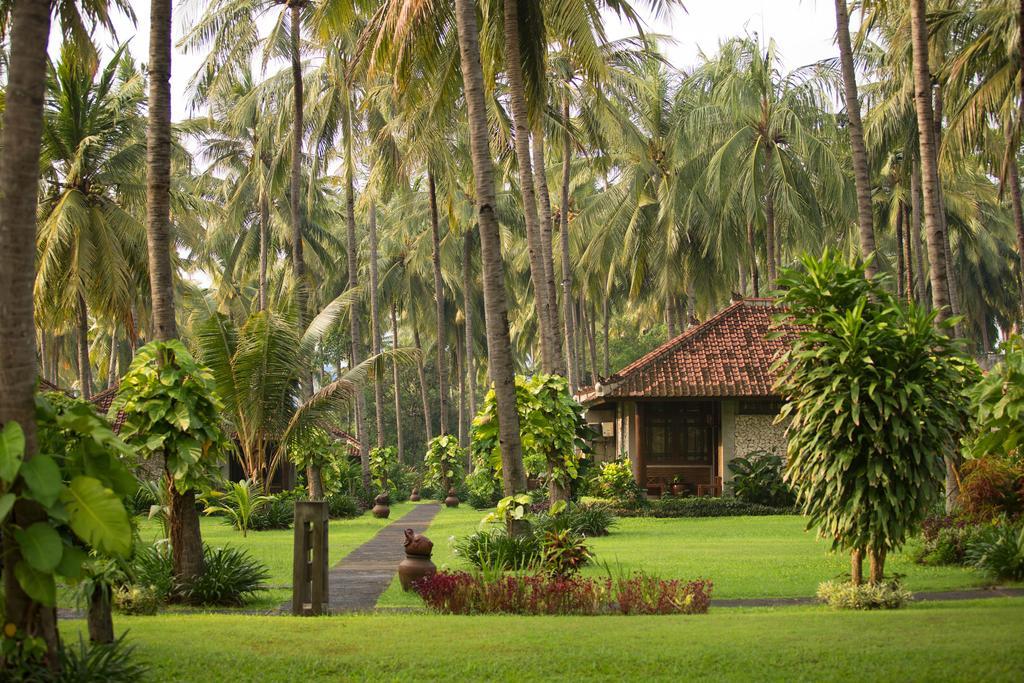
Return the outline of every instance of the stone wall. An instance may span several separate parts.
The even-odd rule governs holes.
[[[763,450],[775,453],[781,456],[785,456],[786,447],[785,424],[774,424],[776,415],[748,415],[736,414],[735,421],[734,452],[736,456],[745,456],[752,451]]]

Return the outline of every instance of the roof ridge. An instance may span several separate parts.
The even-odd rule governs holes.
[[[729,314],[738,309],[745,306],[750,302],[770,302],[775,300],[768,298],[744,298],[732,303],[702,322],[692,326],[678,335],[666,341],[611,375],[607,380],[620,379],[626,375],[632,373],[666,353],[677,349],[681,345],[695,337],[702,332],[709,330]]]

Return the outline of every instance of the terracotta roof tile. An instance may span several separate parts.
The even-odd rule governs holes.
[[[777,338],[771,327],[774,317],[782,310],[770,299],[745,299],[732,304],[704,322],[694,326],[643,356],[602,382],[599,388],[580,397],[588,402],[605,397],[773,397],[770,365],[792,341],[796,333],[796,328],[782,328],[783,335]]]
[[[112,404],[117,394],[119,388],[119,384],[115,384],[110,387],[94,395],[89,399],[99,414],[108,416]],[[119,433],[125,421],[126,417],[123,411],[119,411],[113,418],[109,418],[111,423],[111,427],[115,434]]]

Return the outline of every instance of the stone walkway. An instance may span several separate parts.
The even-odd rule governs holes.
[[[377,533],[373,538],[354,550],[329,571],[330,614],[359,611],[368,611],[374,609],[380,596],[390,585],[397,572],[398,565],[404,556],[404,529],[411,528],[418,533],[424,533],[440,509],[438,504],[421,504]],[[290,612],[291,602],[281,607],[285,611]]]

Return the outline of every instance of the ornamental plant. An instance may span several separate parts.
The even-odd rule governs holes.
[[[134,465],[134,451],[123,443],[87,402],[64,398],[52,400],[45,396],[36,396],[37,453],[29,459],[25,459],[25,439],[21,426],[14,421],[4,424],[0,434],[0,526],[5,542],[17,546],[5,550],[5,561],[13,564],[13,578],[31,601],[46,609],[56,605],[57,579],[72,586],[85,579],[90,550],[105,557],[127,558],[132,553],[133,535],[124,500],[134,494],[137,484],[130,468]],[[46,642],[36,634],[14,630],[4,629],[0,654],[8,661],[34,660],[46,654]],[[26,520],[21,513],[31,502],[41,514]]]
[[[391,445],[386,447],[375,447],[370,450],[369,455],[369,464],[371,477],[373,481],[381,491],[388,491],[390,487],[390,474],[397,464],[397,449]]]
[[[852,582],[859,584],[861,552],[867,552],[871,561],[871,583],[882,582],[886,553],[904,544],[941,496],[945,471],[944,458],[953,458],[970,419],[965,391],[977,379],[978,368],[950,337],[953,322],[938,323],[935,315],[920,307],[899,302],[886,288],[886,276],[865,277],[863,264],[848,263],[827,249],[819,261],[805,255],[801,269],[785,269],[779,283],[787,319],[802,331],[773,367],[778,375],[776,390],[787,399],[778,420],[788,420],[788,463],[784,479],[796,490],[798,506],[821,536],[831,541],[833,548],[852,552]]]
[[[572,397],[566,378],[556,375],[537,374],[527,379],[521,376],[516,377],[517,410],[519,414],[524,467],[532,475],[546,474],[552,500],[564,500],[568,498],[569,487],[578,474],[581,457],[590,451],[586,438],[589,434],[583,407]],[[481,410],[474,419],[471,434],[471,447],[475,461],[487,464],[499,479],[501,466],[497,409],[494,391],[490,390],[486,396]]]
[[[219,423],[223,407],[217,395],[211,371],[197,362],[179,340],[152,342],[140,348],[122,381],[116,398],[111,407],[111,415],[121,410],[126,417],[120,434],[144,456],[163,458],[166,485],[170,493],[170,525],[175,577],[186,583],[201,575],[203,567],[202,541],[194,492],[206,488],[220,476],[220,466],[227,443]]]
[[[1001,345],[1002,361],[989,371],[973,388],[970,393],[976,424],[975,436],[968,443],[970,455],[976,458],[990,456],[1002,459],[1013,465],[1024,466],[1024,454],[1021,449],[1024,444],[1024,365],[1024,339],[1014,334]]]
[[[791,507],[795,501],[792,491],[783,478],[783,461],[781,457],[768,451],[760,450],[749,453],[745,456],[733,458],[727,465],[733,476],[730,486],[735,497],[749,503],[774,507]]]
[[[426,486],[440,490],[443,496],[462,476],[464,455],[463,449],[459,445],[457,437],[449,434],[443,434],[432,439],[429,443],[424,459],[425,472],[424,481]]]

